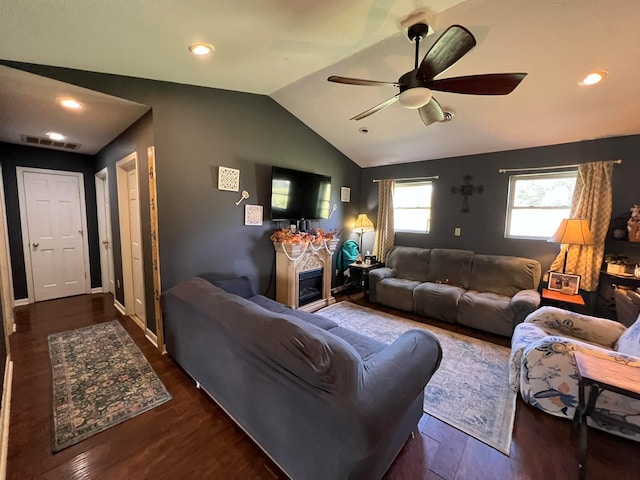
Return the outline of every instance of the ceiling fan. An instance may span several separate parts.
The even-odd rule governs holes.
[[[423,122],[427,126],[435,122],[442,122],[450,118],[440,105],[432,96],[432,90],[454,93],[481,95],[505,95],[511,93],[525,77],[527,73],[505,73],[473,75],[440,79],[435,78],[460,59],[476,45],[476,40],[470,31],[459,25],[452,25],[439,37],[419,63],[419,43],[427,35],[429,27],[426,23],[420,22],[410,26],[407,33],[410,40],[415,43],[415,66],[413,70],[402,75],[397,82],[388,82],[336,76],[329,76],[328,81],[337,83],[366,86],[378,86],[382,85],[398,87],[400,91],[393,97],[351,118],[351,120],[360,120],[389,106],[397,101],[406,108],[417,109]]]

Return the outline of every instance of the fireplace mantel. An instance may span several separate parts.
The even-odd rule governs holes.
[[[332,264],[332,257],[339,239],[332,239],[316,245],[309,243],[290,244],[273,242],[276,254],[276,300],[292,308],[313,311],[336,302],[331,294]],[[322,269],[322,299],[300,306],[299,301],[299,273],[317,269]]]

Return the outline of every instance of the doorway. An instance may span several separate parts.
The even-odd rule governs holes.
[[[114,267],[110,201],[109,194],[108,170],[105,168],[95,174],[96,196],[97,214],[98,228],[102,289],[102,293],[112,293],[115,297],[115,288]]]
[[[90,274],[88,248],[86,211],[83,174],[79,172],[70,172],[22,167],[16,167],[19,203],[25,265],[29,303],[82,294],[90,293]]]
[[[130,315],[143,331],[146,331],[145,297],[143,259],[140,212],[137,153],[134,152],[116,163],[116,169],[120,233],[121,237],[122,264],[125,314]]]

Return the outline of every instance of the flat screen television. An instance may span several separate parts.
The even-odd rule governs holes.
[[[328,218],[330,211],[331,177],[323,175],[273,166],[272,171],[271,214],[271,220],[299,220],[306,219],[311,220]]]

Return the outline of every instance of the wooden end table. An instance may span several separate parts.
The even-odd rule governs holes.
[[[369,275],[370,271],[379,268],[386,266],[384,265],[386,264],[378,262],[369,264],[361,263],[355,263],[355,262],[348,265],[352,274],[352,278],[357,281],[363,291],[368,295],[369,289]]]
[[[549,305],[556,306],[570,310],[576,306],[585,306],[585,301],[581,294],[567,294],[543,288],[542,293],[543,305]]]
[[[579,376],[579,405],[575,413],[573,422],[574,428],[578,429],[580,436],[579,459],[579,476],[583,480],[586,476],[587,432],[587,419],[592,413],[599,395],[606,390],[640,400],[640,367],[631,366],[579,352],[575,352],[574,355]],[[589,396],[585,397],[585,389],[588,385],[590,387]]]

